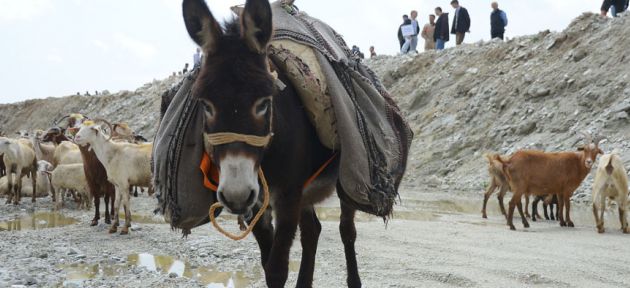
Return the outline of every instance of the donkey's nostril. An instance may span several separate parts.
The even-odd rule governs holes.
[[[251,191],[250,189],[250,193],[249,196],[247,200],[247,203],[248,205],[254,202],[255,202],[256,192],[253,188]]]

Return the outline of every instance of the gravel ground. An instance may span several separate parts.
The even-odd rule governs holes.
[[[395,218],[386,225],[379,219],[363,214],[358,215],[357,228],[358,232],[357,251],[361,277],[367,287],[629,287],[630,279],[624,277],[630,264],[629,235],[624,235],[618,230],[617,215],[607,213],[607,232],[602,235],[596,234],[590,210],[583,206],[576,206],[572,214],[578,227],[572,229],[559,227],[555,221],[539,221],[526,230],[517,224],[518,231],[509,231],[494,199],[489,204],[489,220],[480,217],[481,191],[473,198],[466,198],[467,192],[418,192],[426,189],[403,191],[402,205],[398,207]],[[31,285],[35,287],[265,287],[257,245],[251,237],[240,242],[231,241],[218,234],[209,226],[198,228],[186,239],[149,213],[155,204],[153,199],[142,195],[132,200],[134,214],[137,220],[128,236],[108,235],[105,223],[90,228],[91,211],[75,210],[72,203],[59,213],[52,213],[50,199],[39,199],[34,214],[31,202],[25,202],[19,206],[0,205],[0,286]],[[322,222],[314,287],[345,287],[345,262],[337,225],[339,211],[335,199],[331,199],[318,210]],[[294,286],[299,266],[300,246],[297,240],[292,251],[288,287]],[[222,225],[235,228],[234,217],[228,217]]]

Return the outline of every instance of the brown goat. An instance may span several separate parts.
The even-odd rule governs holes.
[[[84,147],[79,146],[79,148],[83,162],[84,171],[90,192],[94,199],[95,215],[91,222],[91,226],[97,225],[100,218],[100,198],[103,197],[105,204],[105,224],[111,224],[111,217],[114,211],[115,193],[115,187],[107,179],[107,174],[105,168],[97,158],[95,153],[88,146]],[[69,139],[65,136],[64,129],[57,127],[52,127],[47,133],[44,139],[55,143],[60,143],[63,141],[69,141]],[[110,208],[110,201],[111,203],[111,211]]]
[[[507,222],[511,230],[515,230],[512,219],[515,207],[519,209],[524,227],[528,228],[529,224],[522,214],[521,196],[526,195],[532,195],[541,196],[554,194],[558,196],[559,205],[558,209],[560,226],[575,227],[570,217],[570,199],[574,192],[589,173],[598,154],[604,154],[598,146],[600,139],[591,142],[591,135],[586,135],[586,144],[576,152],[547,153],[539,151],[523,150],[516,152],[507,162],[495,155],[495,159],[504,165],[503,169],[513,194],[512,198],[509,203]],[[566,215],[563,215],[563,210],[566,205]]]

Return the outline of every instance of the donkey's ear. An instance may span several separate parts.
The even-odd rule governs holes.
[[[248,0],[245,5],[245,7],[241,16],[242,33],[242,37],[246,42],[251,51],[253,52],[262,54],[266,52],[266,48],[272,36],[273,31],[272,24],[272,14],[271,7],[268,0]]]
[[[183,16],[186,28],[190,36],[194,42],[201,46],[206,54],[213,54],[217,50],[218,41],[222,34],[222,31],[220,26],[213,16],[204,0],[184,0],[182,5],[183,9]]]

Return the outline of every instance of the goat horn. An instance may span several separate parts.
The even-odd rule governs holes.
[[[586,144],[587,145],[592,143],[592,135],[591,133],[587,131],[584,131],[580,133],[584,136]]]
[[[602,135],[597,135],[599,136],[595,137],[594,142],[595,145],[599,145],[600,142],[604,140],[608,140],[608,138]]]
[[[67,116],[64,116],[61,118],[55,121],[54,121],[53,125],[56,126],[62,121],[65,119],[70,117],[70,115],[65,115]]]
[[[110,130],[109,137],[105,140],[107,141],[111,140],[112,136],[113,138],[113,133],[114,131],[111,123],[104,119],[100,118],[96,118],[91,121],[98,122],[103,122],[108,125],[108,126]]]

